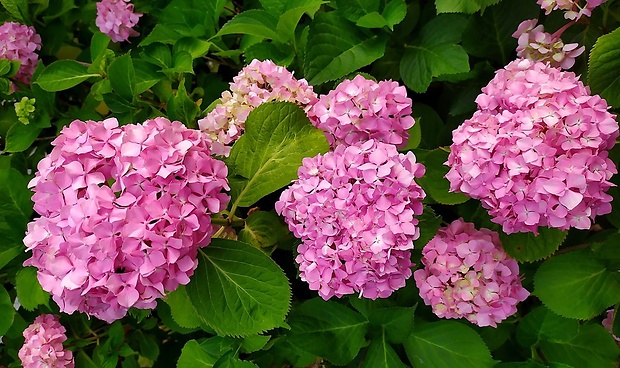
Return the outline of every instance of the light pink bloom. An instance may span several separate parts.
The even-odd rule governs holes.
[[[606,311],[606,317],[603,319],[602,324],[605,329],[611,333],[614,339],[618,342],[620,342],[620,337],[617,336],[613,334],[612,330],[614,318],[614,309],[610,309]]]
[[[121,42],[126,41],[131,37],[135,37],[140,34],[132,28],[137,25],[140,17],[144,14],[134,12],[134,6],[130,0],[102,0],[96,4],[97,12],[96,24],[100,31],[110,37],[113,42]]]
[[[458,219],[446,227],[440,228],[435,236],[422,250],[422,263],[425,267],[414,272],[414,277],[421,296],[426,305],[430,305],[437,316],[443,318],[464,318],[479,326],[494,326],[515,313],[517,303],[523,301],[529,296],[529,292],[521,286],[518,264],[504,252],[497,233],[487,229],[476,230],[474,224]]]
[[[537,19],[523,21],[519,26],[517,30],[512,36],[518,39],[517,55],[522,58],[529,59],[529,60],[546,62],[555,67],[565,69],[569,69],[574,65],[576,57],[582,54],[585,49],[585,46],[579,47],[578,43],[566,44],[566,46],[560,38],[545,32],[543,25],[537,25]]]
[[[23,83],[29,84],[33,73],[36,68],[38,61],[38,56],[36,51],[41,49],[41,39],[34,28],[14,22],[5,22],[0,27],[0,59],[4,59],[13,60],[21,62],[20,70],[12,78]]]
[[[53,143],[55,149],[38,164],[38,171],[29,185],[35,193],[32,198],[35,210],[42,216],[29,224],[24,243],[33,254],[24,264],[38,267],[38,278],[44,290],[50,292],[62,311],[70,314],[77,310],[110,322],[123,317],[130,307],[149,309],[156,307],[156,299],[177,288],[179,284],[187,284],[197,265],[197,248],[208,245],[213,232],[210,216],[224,209],[230,197],[221,192],[228,189],[226,165],[211,156],[210,143],[202,133],[161,117],[139,124],[119,127],[115,118],[100,122],[76,120],[66,127]]]
[[[405,87],[393,81],[387,81],[375,82],[358,75],[352,80],[345,80],[326,95],[321,95],[318,102],[308,111],[308,116],[316,127],[324,131],[327,139],[332,147],[342,143],[350,145],[372,139],[385,143],[393,144],[401,148],[406,146],[409,138],[408,130],[414,125],[415,121],[411,115],[412,109],[412,100],[408,98]]]
[[[306,111],[316,102],[317,98],[311,86],[303,79],[297,80],[289,70],[268,60],[262,61],[254,59],[250,64],[241,70],[230,85],[230,91],[224,91],[220,99],[220,103],[205,117],[198,121],[199,127],[209,138],[213,143],[213,154],[228,156],[231,149],[229,145],[238,139],[245,129],[245,122],[249,113],[255,108],[266,102],[275,101],[295,102]]]
[[[451,182],[450,191],[461,192],[480,200],[495,222],[502,225],[504,233],[537,232],[540,225],[565,230],[570,228],[589,229],[595,216],[610,213],[612,197],[605,192],[613,185],[609,180],[617,171],[615,165],[608,157],[608,151],[613,147],[618,136],[618,124],[604,99],[597,95],[592,96],[588,88],[571,72],[564,72],[541,62],[518,59],[497,72],[495,77],[477,98],[478,111],[453,132],[453,142],[447,163],[451,168],[446,177]]]
[[[277,212],[283,216],[293,234],[302,240],[296,260],[299,265],[301,279],[308,283],[311,290],[317,290],[323,299],[357,293],[362,297],[373,299],[388,297],[394,291],[404,286],[411,273],[410,251],[413,247],[413,241],[419,237],[418,220],[413,217],[422,213],[422,203],[425,193],[414,179],[422,176],[425,170],[423,165],[417,163],[413,153],[399,154],[395,146],[372,140],[351,146],[340,145],[326,154],[304,159],[298,171],[299,178],[283,192],[275,206]]]
[[[583,16],[591,16],[592,10],[608,0],[537,0],[537,2],[545,12],[547,16],[552,10],[561,10],[565,11],[564,17],[567,19],[577,21]]]
[[[34,322],[24,330],[23,335],[25,339],[24,345],[19,351],[18,355],[24,368],[74,368],[74,363],[72,351],[64,350],[63,343],[67,340],[65,327],[60,324],[58,315],[44,314],[35,318]]]

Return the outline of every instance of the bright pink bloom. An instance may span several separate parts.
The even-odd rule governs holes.
[[[65,327],[60,324],[58,315],[44,314],[37,317],[31,325],[24,330],[23,335],[25,339],[24,345],[19,351],[18,355],[24,368],[74,368],[74,363],[72,351],[64,350],[63,342],[67,340]]]
[[[320,296],[326,300],[334,296],[357,293],[362,297],[373,299],[387,297],[394,291],[404,286],[411,273],[410,251],[413,247],[413,241],[419,237],[418,220],[413,217],[422,213],[422,203],[425,193],[414,180],[424,175],[425,167],[417,162],[413,153],[399,154],[395,146],[371,140],[364,143],[350,146],[340,145],[326,154],[304,159],[298,171],[299,178],[281,194],[280,200],[275,205],[276,211],[284,217],[294,235],[302,240],[296,259],[300,266],[300,278],[309,284],[310,290],[318,290]]]
[[[405,87],[393,81],[387,81],[375,82],[358,75],[352,80],[345,80],[326,95],[321,95],[318,102],[308,111],[308,116],[316,127],[324,131],[328,141],[332,147],[342,143],[350,145],[372,139],[385,143],[393,144],[400,148],[405,147],[409,138],[408,130],[414,125],[415,121],[411,116],[412,108],[412,100],[408,98]]]
[[[414,277],[421,296],[426,305],[431,305],[434,313],[441,318],[464,318],[479,326],[494,326],[515,313],[517,303],[523,301],[529,296],[529,292],[521,286],[518,263],[507,256],[502,247],[497,233],[487,229],[476,230],[474,224],[459,219],[452,222],[449,226],[439,229],[436,235],[422,250],[422,263],[425,267],[414,272]]]
[[[156,307],[156,299],[177,288],[179,284],[187,284],[197,265],[197,249],[209,244],[212,231],[210,215],[224,210],[229,197],[221,191],[227,188],[227,169],[224,163],[212,157],[208,139],[200,132],[160,117],[141,124],[119,127],[115,118],[100,122],[72,122],[53,143],[55,149],[39,163],[37,175],[29,184],[34,191],[35,210],[42,216],[29,224],[24,243],[34,254],[24,263],[38,268],[38,278],[44,290],[50,292],[62,311],[70,314],[77,310],[110,322],[123,317],[130,307],[148,309]]]
[[[577,21],[583,16],[591,16],[592,10],[608,0],[585,0],[585,5],[583,0],[537,0],[537,3],[545,10],[545,14],[548,15],[553,10],[565,10],[564,18],[571,20]]]
[[[12,78],[23,83],[29,84],[33,73],[36,68],[38,61],[38,56],[36,51],[41,49],[41,39],[34,28],[14,22],[5,22],[0,27],[0,59],[7,59],[21,62],[20,70]]]
[[[610,212],[612,197],[605,192],[613,185],[609,180],[617,171],[615,165],[608,157],[608,150],[612,148],[618,135],[618,123],[608,109],[607,102],[597,95],[591,96],[588,88],[572,72],[564,72],[541,62],[519,59],[497,72],[495,77],[477,98],[478,111],[453,132],[453,142],[447,163],[451,168],[446,177],[451,183],[451,191],[461,192],[481,201],[495,222],[502,225],[504,233],[537,232],[539,225],[566,230],[571,227],[589,229],[594,218]]]
[[[105,34],[111,38],[113,42],[120,42],[127,41],[130,37],[134,37],[140,34],[132,28],[137,25],[140,17],[144,14],[138,13],[134,13],[134,6],[130,0],[102,0],[96,4],[97,12],[96,24],[101,32]]]
[[[264,103],[272,101],[283,101],[296,103],[306,111],[316,102],[317,98],[311,86],[303,79],[297,80],[289,70],[268,60],[262,61],[254,59],[250,64],[241,70],[230,85],[230,91],[224,91],[220,99],[220,103],[205,117],[198,121],[199,127],[209,138],[213,143],[213,154],[228,156],[230,149],[229,145],[238,139],[245,129],[245,122],[249,113],[255,108]]]
[[[578,43],[566,44],[566,46],[560,38],[545,32],[543,25],[537,25],[537,19],[523,21],[519,26],[517,30],[512,36],[518,39],[517,55],[522,58],[537,61],[548,62],[550,65],[564,69],[569,69],[574,65],[576,57],[582,54],[585,49],[585,46],[579,47]]]
[[[605,329],[611,333],[613,337],[616,341],[620,342],[620,337],[617,336],[613,334],[612,330],[614,318],[614,309],[610,309],[606,311],[606,317],[603,319],[602,324]]]

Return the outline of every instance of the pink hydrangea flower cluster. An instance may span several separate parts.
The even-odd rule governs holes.
[[[38,54],[35,52],[41,48],[41,39],[34,28],[14,22],[5,22],[0,27],[0,59],[5,59],[19,61],[21,64],[19,71],[15,74],[14,79],[23,83],[29,84],[38,62]]]
[[[345,80],[326,95],[321,95],[318,102],[308,111],[308,116],[316,127],[324,131],[330,145],[335,146],[342,143],[350,145],[372,139],[385,143],[390,143],[402,148],[406,145],[409,138],[408,129],[414,125],[414,120],[411,116],[412,110],[412,100],[408,98],[405,87],[393,81],[385,81],[375,82],[358,75],[352,80]]]
[[[453,132],[453,142],[447,163],[451,168],[446,177],[450,182],[450,189],[480,200],[495,222],[502,225],[504,233],[537,232],[539,225],[566,230],[571,227],[588,230],[595,216],[610,213],[612,197],[605,192],[613,185],[609,180],[617,171],[615,165],[608,157],[608,150],[612,148],[618,135],[618,123],[608,109],[606,101],[597,95],[591,95],[589,90],[572,72],[564,72],[541,62],[519,59],[508,64],[504,69],[497,71],[494,78],[477,98],[478,111]]]
[[[552,10],[565,10],[564,18],[571,20],[577,21],[583,16],[590,17],[592,10],[608,0],[586,0],[584,5],[582,0],[537,0],[537,2],[545,12],[547,16]]]
[[[577,43],[566,44],[558,37],[544,32],[544,25],[537,25],[537,19],[531,19],[522,22],[512,36],[518,39],[517,56],[535,61],[547,62],[552,66],[565,69],[569,69],[574,65],[576,57],[582,54],[585,49],[584,45],[580,47]]]
[[[411,273],[410,251],[413,247],[413,241],[419,237],[418,220],[413,217],[422,213],[422,200],[425,196],[424,190],[414,181],[425,173],[424,165],[417,163],[413,153],[399,154],[395,146],[371,140],[361,144],[349,146],[340,145],[326,154],[304,159],[298,171],[299,178],[283,192],[275,206],[277,213],[282,215],[295,236],[301,239],[296,260],[299,265],[301,279],[309,284],[310,290],[317,290],[323,299],[355,293],[371,299],[388,297],[394,291],[404,286]]]
[[[25,339],[24,344],[18,353],[18,355],[24,368],[39,368],[43,367],[54,368],[74,368],[74,361],[72,351],[64,350],[63,343],[67,340],[65,327],[60,324],[58,315],[44,314],[35,318],[34,322],[24,330],[23,335]]]
[[[199,127],[213,142],[213,152],[219,155],[228,156],[230,149],[228,145],[239,139],[245,128],[245,122],[249,113],[255,108],[264,103],[272,101],[283,101],[296,103],[306,111],[316,102],[317,97],[312,88],[305,79],[297,80],[291,72],[269,60],[262,61],[254,59],[250,64],[241,70],[230,85],[230,91],[224,91],[221,96],[220,103],[205,117],[198,121]]]
[[[103,0],[96,3],[97,13],[96,24],[100,31],[110,37],[113,42],[121,42],[126,41],[131,37],[139,36],[139,33],[133,29],[137,24],[140,18],[143,14],[134,12],[134,6],[130,0]]]
[[[614,335],[612,330],[613,326],[614,316],[614,309],[610,309],[606,311],[606,317],[603,319],[602,324],[605,329],[610,333],[617,342],[620,342],[620,337]]]
[[[524,300],[529,296],[529,292],[522,287],[517,262],[509,258],[502,247],[497,233],[487,229],[476,230],[474,224],[458,219],[446,227],[440,228],[435,236],[422,250],[422,263],[425,267],[414,272],[415,282],[426,305],[430,305],[437,316],[443,318],[464,318],[479,326],[494,326],[516,312],[516,304]]]
[[[100,122],[76,120],[66,127],[53,143],[55,149],[39,163],[36,175],[29,184],[35,193],[32,198],[35,210],[42,216],[29,224],[24,243],[34,254],[24,263],[38,268],[38,279],[44,290],[50,292],[62,311],[70,314],[77,310],[109,322],[122,318],[130,307],[148,309],[156,307],[156,299],[177,288],[179,284],[187,284],[197,265],[197,249],[209,244],[212,231],[210,216],[224,209],[230,197],[221,191],[228,189],[226,164],[211,157],[210,143],[202,133],[161,117],[139,124],[119,127],[115,118]]]

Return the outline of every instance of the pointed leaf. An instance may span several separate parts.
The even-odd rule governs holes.
[[[13,320],[15,316],[15,310],[12,303],[9,295],[4,286],[0,285],[0,336],[4,335],[9,329],[13,323]]]
[[[501,0],[435,0],[437,11],[437,13],[452,13],[456,12],[461,13],[474,13],[481,9],[485,7],[499,2]]]
[[[251,9],[238,14],[224,25],[220,30],[217,35],[220,36],[231,34],[246,34],[274,40],[279,40],[281,36],[277,33],[278,19],[266,10],[255,9]]]
[[[201,320],[198,316],[194,307],[190,299],[185,285],[180,285],[176,290],[167,294],[164,300],[169,306],[171,315],[174,320],[179,326],[190,329],[197,328],[201,326]]]
[[[17,296],[22,307],[32,312],[38,305],[47,305],[49,300],[50,294],[43,290],[37,278],[37,269],[33,267],[25,267],[16,273],[16,286]]]
[[[562,317],[552,312],[544,306],[540,306],[529,313],[520,321],[517,331],[517,338],[520,344],[526,347],[534,345],[541,341],[564,342],[572,340],[579,333],[579,324],[577,320]]]
[[[424,176],[418,179],[418,183],[422,186],[426,193],[430,195],[436,202],[443,204],[459,204],[465,202],[470,198],[461,193],[453,193],[449,191],[450,185],[445,176],[450,169],[443,163],[447,161],[448,153],[440,149],[436,149],[420,157],[418,161],[426,166],[426,172]]]
[[[586,368],[610,368],[617,367],[619,351],[617,346],[612,336],[602,326],[592,324],[590,325],[581,326],[579,334],[571,340],[567,342],[557,342],[541,341],[540,348],[546,359],[549,361],[564,363],[573,367]]]
[[[287,228],[280,222],[280,218],[273,212],[257,211],[250,214],[246,220],[244,228],[239,232],[238,237],[239,240],[254,246],[257,247],[268,247],[272,246],[283,236],[287,234]]]
[[[588,73],[588,83],[593,93],[597,93],[607,100],[610,105],[616,106],[620,106],[620,28],[608,34],[599,37],[590,54]]]
[[[92,77],[100,77],[100,74],[88,73],[87,67],[73,60],[60,60],[54,62],[47,67],[38,78],[35,83],[39,85],[44,91],[53,92],[65,90],[71,88]]]
[[[552,228],[540,227],[538,236],[531,233],[516,233],[508,235],[500,232],[500,239],[505,250],[511,257],[520,262],[534,262],[550,256],[556,251],[566,238],[568,232]]]
[[[392,368],[405,368],[407,367],[400,359],[391,345],[387,342],[385,338],[381,338],[372,340],[361,368],[373,368],[377,367]]]

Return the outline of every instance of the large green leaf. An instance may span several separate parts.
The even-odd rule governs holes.
[[[187,341],[182,349],[181,354],[177,363],[177,368],[212,368],[219,359],[233,348],[234,344],[234,340],[227,338],[216,336],[203,341],[200,343],[195,340],[191,340]]]
[[[15,316],[15,310],[12,303],[9,295],[4,286],[0,285],[0,336],[4,335],[9,329],[13,323],[13,320]]]
[[[538,270],[534,278],[534,294],[552,311],[558,314],[569,318],[584,319],[589,319],[603,312],[607,308],[620,301],[620,273],[606,269],[605,265],[594,257],[588,251],[582,250],[558,255],[544,262]]]
[[[308,37],[304,69],[306,78],[310,84],[314,85],[341,78],[350,73],[373,62],[383,56],[387,39],[382,35],[377,35],[367,32],[333,12],[318,14],[311,24]]]
[[[233,206],[248,207],[264,196],[288,184],[297,177],[297,170],[304,157],[309,157],[328,151],[328,145],[323,132],[313,127],[304,112],[296,104],[285,102],[273,102],[259,106],[250,113],[246,121],[245,132],[233,146],[229,158],[225,161],[230,170],[229,178],[233,196]]]
[[[400,63],[400,73],[406,85],[416,92],[425,92],[434,77],[445,75],[469,72],[468,56],[464,49],[457,44],[466,25],[466,19],[458,15],[440,15],[430,21],[421,29],[420,33],[411,44],[405,46],[405,51]]]
[[[371,342],[361,368],[373,368],[377,367],[388,368],[405,368],[407,367],[401,360],[393,348],[387,341],[384,334],[382,338],[374,339]]]
[[[114,60],[110,65],[108,69],[108,75],[111,85],[115,92],[128,101],[132,101],[136,88],[136,75],[133,63],[130,54],[126,54]]]
[[[459,204],[465,202],[470,198],[461,193],[453,193],[449,191],[450,184],[444,176],[448,173],[449,168],[443,164],[447,161],[448,153],[440,149],[436,149],[420,156],[418,161],[424,165],[426,169],[425,175],[417,180],[424,190],[428,194],[437,202],[443,204]]]
[[[52,63],[45,69],[37,79],[35,83],[39,85],[44,91],[53,92],[65,90],[71,88],[92,77],[100,77],[100,74],[89,73],[86,66],[73,60],[60,60]]]
[[[413,328],[415,306],[410,308],[400,307],[391,307],[374,309],[370,313],[368,318],[374,331],[380,331],[381,339],[387,339],[390,343],[399,344],[404,342],[409,336]]]
[[[217,35],[220,36],[231,34],[246,34],[274,40],[278,40],[280,37],[277,31],[278,19],[266,10],[255,9],[251,9],[238,14],[224,25],[220,30]]]
[[[552,312],[544,306],[540,306],[529,313],[519,322],[517,333],[517,338],[520,344],[526,347],[529,347],[538,343],[541,341],[564,342],[572,340],[579,333],[579,321],[562,317]]]
[[[437,11],[439,13],[474,13],[479,10],[483,9],[487,6],[497,3],[502,0],[435,0]]]
[[[355,22],[364,16],[370,13],[377,12],[380,10],[380,0],[336,0],[335,3],[337,6],[339,14],[343,17],[350,21]]]
[[[614,106],[620,106],[620,27],[609,34],[599,37],[590,54],[588,73],[588,83],[592,91],[599,94],[606,99],[608,103]]]
[[[463,324],[452,321],[440,321],[417,326],[404,344],[405,350],[412,364],[416,367],[451,368],[455,367],[464,368],[477,368],[492,367],[495,363],[487,347],[479,335],[471,328]]]
[[[28,149],[36,139],[39,135],[42,129],[38,127],[31,124],[25,125],[21,123],[11,125],[6,136],[6,145],[4,149],[7,152],[22,152]]]
[[[49,294],[43,290],[37,278],[37,270],[33,267],[25,267],[17,272],[16,279],[16,286],[17,296],[22,306],[26,309],[30,311],[34,310],[38,305],[47,305],[49,300],[50,294]]]
[[[295,308],[288,321],[291,329],[287,336],[291,344],[304,351],[324,358],[336,365],[344,365],[353,360],[365,343],[365,335],[368,329],[368,321],[358,313],[338,303],[316,298],[305,302]]]
[[[326,2],[321,0],[298,0],[294,1],[289,1],[284,9],[283,14],[278,18],[277,29],[281,41],[287,41],[295,37],[295,30],[302,16],[306,14],[311,17],[317,12],[322,4]]]
[[[561,342],[541,341],[540,348],[545,357],[548,361],[564,363],[573,367],[584,368],[608,368],[617,367],[619,350],[611,334],[600,325],[590,324],[581,326],[579,334],[569,341],[565,342]]]
[[[214,239],[209,246],[201,250],[199,257],[199,265],[187,289],[191,301],[194,305],[199,317],[221,335],[241,336],[254,334],[281,326],[289,309],[291,294],[289,283],[283,272],[275,262],[262,252],[244,243],[223,239]]]
[[[256,247],[269,247],[275,245],[278,240],[287,233],[287,229],[282,224],[279,217],[273,212],[257,211],[250,214],[246,220],[244,228],[238,233],[238,239]]]
[[[201,320],[197,314],[195,309],[188,295],[186,286],[180,285],[176,290],[167,294],[165,300],[170,308],[170,313],[174,321],[181,327],[191,329],[200,327],[201,323]]]
[[[500,232],[500,238],[504,249],[511,257],[520,262],[531,262],[540,260],[553,254],[559,247],[567,236],[567,231],[563,231],[553,228],[540,227],[538,236],[531,233],[516,233],[508,235]]]

